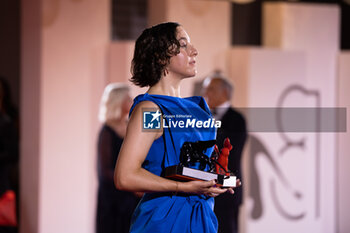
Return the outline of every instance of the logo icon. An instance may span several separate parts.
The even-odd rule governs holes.
[[[143,111],[143,129],[161,129],[161,114],[159,110],[155,111]]]

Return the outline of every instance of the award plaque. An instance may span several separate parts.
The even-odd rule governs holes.
[[[176,165],[168,167],[165,170],[165,177],[170,179],[182,181],[201,180],[208,181],[213,179],[217,180],[217,185],[224,188],[229,187],[235,187],[236,185],[236,176],[227,176],[225,175],[202,171],[197,169],[186,167],[182,165]]]
[[[217,181],[217,185],[224,188],[232,187],[236,187],[236,178],[228,169],[228,159],[229,153],[232,147],[228,138],[226,138],[224,142],[224,146],[219,153],[219,148],[215,145],[216,140],[205,141],[189,142],[185,142],[181,149],[180,160],[180,164],[172,166],[165,168],[165,172],[164,176],[167,178],[181,181],[202,180],[207,181],[215,179]],[[203,153],[207,148],[215,146],[214,154],[210,158]]]

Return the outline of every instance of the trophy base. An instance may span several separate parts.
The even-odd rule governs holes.
[[[227,176],[219,174],[208,172],[203,171],[196,169],[191,168],[182,166],[183,165],[176,165],[165,168],[165,177],[170,179],[183,181],[200,180],[208,181],[213,179],[217,180],[217,185],[224,188],[236,187],[236,176]]]

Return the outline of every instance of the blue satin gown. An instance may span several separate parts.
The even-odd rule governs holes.
[[[163,136],[154,141],[142,166],[147,170],[160,177],[166,167],[179,164],[180,149],[185,141],[194,142],[199,141],[212,140],[216,138],[216,129],[210,125],[207,127],[192,127],[191,123],[188,128],[184,127],[174,126],[173,122],[184,120],[186,127],[186,121],[189,119],[193,124],[193,120],[207,121],[212,118],[210,111],[204,99],[198,96],[184,98],[160,95],[151,95],[146,93],[138,96],[134,99],[134,103],[130,111],[130,115],[137,103],[144,101],[151,101],[158,105],[162,112],[165,123],[168,127],[163,129]],[[146,193],[139,203],[133,215],[131,225],[130,232],[171,233],[216,233],[218,226],[217,219],[213,211],[214,203],[214,198],[207,197],[203,195],[183,194],[173,195],[170,193]],[[208,157],[212,154],[213,148],[209,148],[205,153]]]

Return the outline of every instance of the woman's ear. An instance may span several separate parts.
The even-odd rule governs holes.
[[[169,75],[169,72],[167,68],[164,68],[163,73],[163,74],[165,77],[168,73]]]

